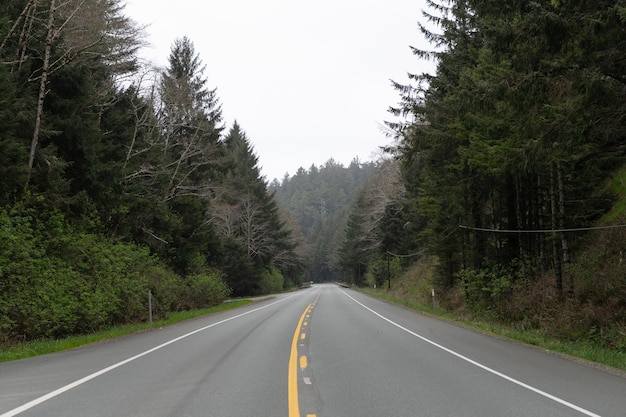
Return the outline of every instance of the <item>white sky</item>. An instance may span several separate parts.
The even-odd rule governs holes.
[[[434,64],[421,62],[411,52],[409,46],[430,50],[418,29],[417,22],[422,19],[423,0],[237,0],[127,0],[125,14],[141,25],[149,25],[146,30],[150,46],[143,51],[143,56],[158,65],[165,66],[174,39],[186,36],[190,38],[205,65],[209,88],[217,88],[227,129],[237,120],[253,145],[263,172],[268,180],[294,174],[299,167],[307,169],[313,164],[320,166],[331,158],[347,166],[355,156],[364,161],[376,159],[379,147],[390,143],[381,130],[384,121],[393,119],[386,109],[399,103],[399,95],[391,86],[390,80],[407,83],[407,72],[420,73],[431,68]]]

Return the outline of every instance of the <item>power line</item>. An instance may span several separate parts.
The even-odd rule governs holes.
[[[406,255],[396,254],[392,252],[388,251],[387,250],[387,254],[388,254],[395,257],[402,258],[407,258],[417,256],[427,251],[424,249],[420,251],[412,254],[404,254]]]
[[[392,256],[400,258],[407,258],[417,256],[428,251],[428,247],[415,253],[409,254],[403,254],[405,255],[398,254],[388,251],[386,252],[391,256]],[[452,231],[442,238],[437,241],[437,243],[439,243],[443,241],[453,234],[456,230],[457,229],[453,229]]]
[[[542,233],[551,233],[589,231],[596,230],[611,229],[622,228],[626,228],[626,225],[616,225],[602,226],[579,228],[558,229],[536,230],[517,230],[497,229],[481,228],[459,225],[459,229],[460,228],[468,230],[484,232],[517,234],[520,233],[533,233],[537,234]]]
[[[475,231],[483,232],[515,234],[522,233],[527,233],[525,234],[533,233],[537,234],[542,233],[559,233],[600,230],[609,229],[626,228],[626,225],[616,225],[602,226],[579,228],[557,229],[533,230],[494,229],[481,228],[459,225],[458,228]],[[429,250],[427,248],[414,253],[408,254],[397,254],[390,251],[385,251],[391,256],[399,258],[408,258],[418,256]],[[455,232],[456,229],[438,241],[440,242],[446,239]]]

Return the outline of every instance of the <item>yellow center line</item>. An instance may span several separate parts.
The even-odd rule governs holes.
[[[300,368],[305,369],[307,368],[308,364],[307,356],[303,355],[300,358]]]
[[[300,318],[293,337],[290,356],[288,372],[288,397],[289,417],[300,417],[298,390],[298,351],[297,347],[299,335],[301,334],[301,328],[305,317],[311,306],[309,303],[309,305]]]

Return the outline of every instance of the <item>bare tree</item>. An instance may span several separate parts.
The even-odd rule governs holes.
[[[261,206],[252,196],[248,195],[242,197],[236,204],[228,204],[224,203],[216,205],[211,212],[212,222],[215,226],[217,231],[224,236],[231,237],[240,242],[246,248],[248,257],[250,259],[272,255],[276,252],[271,235],[271,229],[266,220],[265,214]]]
[[[388,159],[380,162],[378,169],[377,174],[364,188],[364,208],[363,221],[361,225],[361,235],[367,243],[366,250],[372,250],[380,245],[380,240],[376,235],[384,218],[388,207],[392,205],[400,205],[404,198],[406,191],[401,176],[399,162],[394,159]]]
[[[223,236],[237,238],[238,225],[240,221],[240,215],[238,207],[224,203],[213,205],[211,212],[212,217],[211,221],[217,232]]]
[[[41,120],[43,112],[44,103],[47,91],[46,90],[49,75],[52,72],[51,63],[52,44],[60,32],[55,29],[55,20],[56,0],[51,0],[48,13],[48,20],[46,30],[46,35],[44,55],[41,70],[41,74],[39,80],[39,88],[34,128],[28,162],[29,174],[33,167],[34,159],[38,143],[41,126]],[[31,180],[28,177],[28,182]]]

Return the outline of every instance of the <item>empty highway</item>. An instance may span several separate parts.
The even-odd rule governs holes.
[[[0,364],[0,417],[19,416],[99,417],[138,416],[180,416],[365,417],[401,416],[414,417],[507,417],[624,416],[626,412],[626,378],[581,364],[538,349],[494,338],[442,321],[430,318],[344,288],[321,284],[297,292],[281,295],[240,308],[106,342],[64,352]]]

